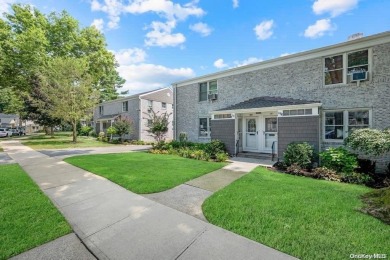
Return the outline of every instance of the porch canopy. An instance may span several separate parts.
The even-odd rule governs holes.
[[[225,108],[216,110],[211,112],[211,114],[237,113],[246,113],[268,111],[272,110],[275,111],[289,109],[293,109],[309,107],[314,108],[312,107],[317,107],[321,106],[321,103],[317,101],[312,101],[297,99],[266,96],[258,97],[254,98],[232,105]]]
[[[120,115],[117,114],[114,114],[110,115],[104,115],[96,119],[97,123],[99,121],[101,121],[116,120],[114,119]]]
[[[211,139],[218,139],[224,142],[229,153],[236,154],[241,151],[267,153],[273,153],[277,150],[281,155],[289,143],[303,141],[311,143],[317,150],[319,146],[320,129],[319,128],[319,108],[322,104],[318,101],[266,96],[254,98],[220,109],[210,112],[211,116],[210,128],[211,132]]]

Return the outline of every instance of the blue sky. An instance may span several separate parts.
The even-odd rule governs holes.
[[[60,0],[0,0],[0,12],[7,11],[9,4],[20,2],[34,5],[43,12],[66,10],[74,17],[80,21],[81,26],[95,26],[104,33],[110,50],[114,53],[120,65],[118,71],[127,81],[122,90],[130,90],[130,94],[166,86],[175,81],[211,73],[243,65],[342,42],[351,34],[361,32],[366,36],[390,30],[390,0],[275,0],[271,1],[251,0],[179,0]]]

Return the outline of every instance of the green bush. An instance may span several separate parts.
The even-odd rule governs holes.
[[[188,138],[188,137],[187,133],[183,132],[179,133],[179,142],[187,142]]]
[[[79,131],[79,135],[84,136],[89,136],[91,131],[92,131],[93,128],[89,126],[82,126]]]
[[[285,164],[288,166],[295,164],[299,166],[304,169],[312,168],[311,167],[314,156],[314,152],[313,147],[309,144],[305,142],[301,143],[297,143],[293,142],[288,145],[283,155]]]
[[[358,165],[357,156],[349,151],[342,147],[337,147],[339,148],[329,148],[325,151],[320,153],[321,165],[327,168],[334,170],[338,173],[353,173],[355,169],[356,169]]]
[[[216,158],[216,155],[220,153],[226,153],[225,144],[219,140],[213,140],[210,142],[205,144],[203,150],[204,148],[205,152],[209,154],[212,158]]]
[[[99,132],[99,134],[97,138],[98,141],[104,141],[105,135],[105,133],[103,132]]]
[[[216,159],[214,159],[218,162],[226,162],[224,161],[228,160],[229,156],[228,154],[224,152],[221,152],[216,154]]]
[[[368,175],[363,173],[351,172],[349,173],[342,173],[341,176],[341,180],[342,182],[358,184],[366,184],[372,181],[372,178]]]

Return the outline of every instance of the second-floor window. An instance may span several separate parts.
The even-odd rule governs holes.
[[[199,84],[199,101],[207,101],[208,99],[208,95],[215,94],[219,93],[218,92],[218,89],[217,80],[213,80],[215,81],[204,82]]]
[[[126,102],[122,102],[122,110],[123,112],[127,112],[128,110],[128,101],[124,101]]]
[[[148,107],[151,108],[153,107],[153,101],[152,100],[148,100]]]
[[[166,109],[167,108],[167,104],[164,102],[162,102],[162,109]]]
[[[369,50],[368,49],[364,50],[356,51],[348,53],[340,54],[324,58],[324,85],[341,84],[347,84],[350,80],[348,76],[350,76],[355,73],[367,73],[369,70]]]
[[[104,115],[104,106],[99,106],[99,115]]]

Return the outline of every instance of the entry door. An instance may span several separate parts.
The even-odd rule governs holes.
[[[258,133],[257,118],[253,117],[254,118],[246,118],[245,121],[245,144],[244,146],[246,151],[257,151],[258,149]]]
[[[264,141],[264,150],[271,151],[272,149],[272,143],[273,145],[274,141],[277,141],[277,118],[275,117],[269,117],[264,119],[265,121]]]

